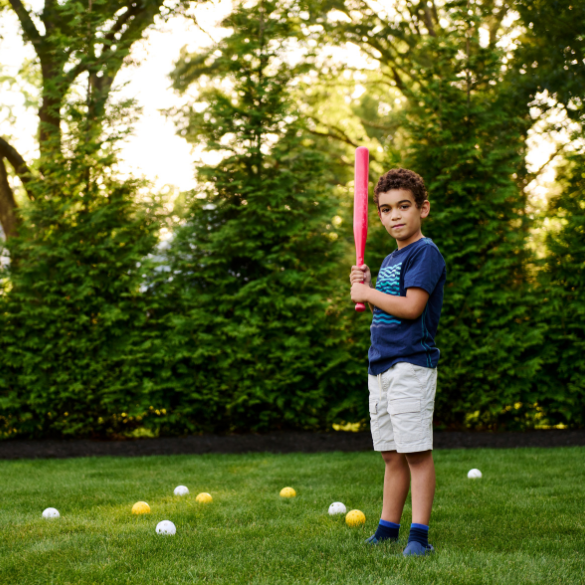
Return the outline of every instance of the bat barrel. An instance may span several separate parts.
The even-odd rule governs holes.
[[[369,150],[364,147],[357,147],[355,154],[355,169],[354,193],[358,193],[363,194],[365,191],[366,197],[368,190],[369,168]]]

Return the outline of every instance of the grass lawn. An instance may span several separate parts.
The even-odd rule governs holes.
[[[409,503],[403,517],[401,543],[365,547],[362,541],[374,531],[380,514],[383,463],[376,453],[353,453],[274,455],[261,454],[19,461],[0,461],[0,584],[166,584],[202,583],[221,584],[433,584],[585,584],[585,448],[576,448],[500,450],[457,450],[436,452],[437,492],[429,536],[438,553],[424,558],[404,559],[399,553],[404,548],[411,519]],[[343,516],[329,517],[326,510],[332,501],[343,501],[349,509],[358,508],[367,515],[366,527],[347,528]],[[155,535],[155,525],[166,518],[177,526],[176,536]],[[139,499],[150,503],[152,514],[134,517],[129,511]],[[43,520],[40,512],[50,506],[60,509],[61,519]],[[210,492],[215,500],[209,505],[196,504],[195,497],[201,491]],[[283,486],[294,486],[298,496],[287,501],[278,496]],[[174,497],[173,488],[181,483],[191,489],[188,497]],[[483,471],[483,480],[467,480],[466,473],[473,466]]]

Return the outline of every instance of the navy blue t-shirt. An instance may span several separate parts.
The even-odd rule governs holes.
[[[371,328],[371,346],[369,352],[369,374],[379,375],[398,362],[407,362],[423,367],[436,368],[439,360],[440,352],[434,342],[439,322],[443,299],[443,290],[446,278],[446,267],[445,262],[438,248],[430,238],[423,238],[401,249],[396,250],[384,259],[376,283],[376,289],[388,294],[406,296],[407,289],[413,287],[424,289],[430,295],[424,312],[415,320],[399,319],[375,306]]]

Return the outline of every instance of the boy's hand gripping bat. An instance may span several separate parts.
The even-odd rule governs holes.
[[[369,152],[367,148],[363,147],[357,147],[355,154],[354,200],[354,220],[353,224],[355,245],[356,249],[356,264],[358,267],[364,264],[364,255],[367,236],[368,220],[368,188],[369,166]],[[356,303],[355,310],[361,312],[365,311],[365,305],[362,303]]]

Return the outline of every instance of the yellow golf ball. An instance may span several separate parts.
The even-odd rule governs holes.
[[[351,527],[360,526],[365,524],[366,518],[364,513],[359,510],[355,509],[347,513],[345,520],[347,525]]]
[[[136,503],[135,503],[132,508],[132,513],[135,514],[147,514],[151,512],[150,507],[146,502],[140,501]]]
[[[296,492],[293,488],[289,487],[284,487],[280,492],[280,496],[286,498],[291,498],[296,496]]]
[[[212,501],[212,496],[208,493],[199,493],[196,497],[196,501],[199,503],[211,503]]]

